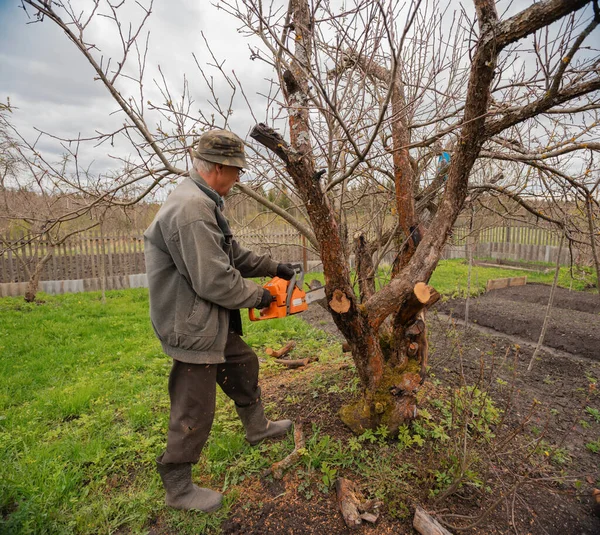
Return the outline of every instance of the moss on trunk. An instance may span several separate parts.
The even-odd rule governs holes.
[[[419,364],[415,360],[409,359],[404,367],[397,367],[387,366],[384,371],[384,377],[376,391],[367,391],[358,399],[341,407],[340,416],[343,422],[357,435],[364,433],[368,429],[375,429],[381,426],[386,426],[391,436],[397,434],[399,427],[417,416],[417,402],[416,395],[421,383],[421,377],[419,373]]]

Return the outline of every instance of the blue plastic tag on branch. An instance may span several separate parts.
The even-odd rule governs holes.
[[[449,153],[445,151],[443,151],[438,160],[438,171],[447,171],[448,168],[450,163],[451,157]],[[447,181],[447,173],[445,173],[443,177],[443,181]]]

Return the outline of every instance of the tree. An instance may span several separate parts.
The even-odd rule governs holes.
[[[67,158],[55,166],[47,166],[34,146],[28,144],[10,122],[11,105],[0,105],[0,163],[2,167],[0,186],[0,230],[5,234],[0,234],[0,256],[10,250],[21,264],[29,280],[25,293],[25,301],[30,302],[35,300],[41,275],[45,266],[52,258],[56,249],[74,235],[97,226],[99,222],[89,221],[81,221],[77,216],[73,217],[74,208],[85,203],[76,197],[71,199],[65,190]],[[27,246],[34,253],[27,261],[21,253]]]
[[[586,0],[549,0],[538,2],[513,15],[499,17],[494,0],[474,0],[475,15],[471,18],[464,8],[453,16],[434,2],[413,1],[403,12],[396,4],[358,0],[352,7],[333,9],[329,3],[295,0],[266,7],[259,0],[221,1],[217,5],[241,21],[243,31],[253,40],[252,59],[269,63],[274,71],[273,92],[267,96],[271,124],[258,124],[250,135],[261,145],[251,145],[257,179],[285,185],[300,199],[300,215],[294,216],[247,185],[239,188],[295,226],[321,255],[330,314],[348,342],[364,390],[359,400],[343,409],[343,419],[356,433],[385,423],[392,432],[417,414],[416,394],[425,376],[427,363],[427,334],[424,313],[440,296],[427,284],[470,191],[505,193],[535,212],[535,208],[511,189],[523,175],[519,162],[539,171],[546,192],[554,189],[543,181],[567,175],[559,168],[540,163],[545,157],[599,149],[585,145],[597,132],[598,91],[600,87],[595,50],[582,51],[582,45],[600,22],[599,6]],[[87,15],[75,14],[67,3],[23,0],[23,4],[34,9],[40,21],[47,18],[59,26],[84,55],[127,117],[122,131],[138,154],[109,182],[101,196],[123,204],[116,194],[126,185],[140,189],[125,202],[138,201],[170,177],[185,173],[179,167],[196,132],[215,125],[215,117],[191,117],[189,93],[175,104],[163,77],[164,105],[145,104],[141,66],[138,78],[140,99],[126,98],[118,89],[129,52],[135,50],[143,67],[143,47],[134,48],[153,5],[143,9],[141,24],[126,35],[121,33],[123,57],[111,65],[85,37],[89,23],[99,12],[99,1]],[[377,190],[387,199],[378,206],[394,206],[380,218],[353,217],[352,210]],[[377,265],[388,249],[396,252],[391,279],[377,290]],[[149,128],[147,108],[162,115],[172,130]],[[212,56],[213,63],[234,91],[243,85]],[[232,108],[213,102],[221,126],[227,126]],[[536,60],[533,66],[521,60],[529,36],[534,40],[530,53]],[[117,7],[107,3],[105,15],[121,28]],[[578,136],[572,134],[567,115],[584,123]],[[356,282],[348,265],[352,247],[356,258]],[[577,178],[568,182],[577,189]]]

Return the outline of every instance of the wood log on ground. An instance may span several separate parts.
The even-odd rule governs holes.
[[[348,528],[355,529],[359,527],[363,521],[375,523],[379,516],[378,509],[382,503],[378,500],[362,501],[360,494],[357,491],[355,485],[352,481],[345,478],[338,477],[335,484],[338,505]]]
[[[295,446],[293,451],[283,459],[273,464],[269,469],[264,472],[263,476],[266,477],[271,474],[274,479],[282,479],[284,471],[290,467],[301,458],[301,451],[305,445],[305,438],[303,433],[302,424],[299,420],[294,423],[294,436]]]
[[[310,363],[318,360],[318,357],[307,357],[309,358],[291,360],[285,359],[274,359],[277,363],[287,367],[289,369],[294,369],[306,366]]]
[[[421,507],[417,506],[413,522],[413,526],[421,535],[453,535],[449,531],[444,528],[441,524],[426,512]]]
[[[358,510],[358,506],[360,502],[356,496],[354,483],[346,478],[338,477],[335,484],[337,497],[337,502],[347,527],[351,529],[355,529],[363,523]]]
[[[281,348],[279,350],[275,350],[271,348],[267,348],[265,351],[266,355],[276,358],[280,358],[286,355],[293,349],[296,347],[296,343],[293,339]]]

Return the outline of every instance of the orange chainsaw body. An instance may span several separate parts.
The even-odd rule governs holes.
[[[306,300],[306,292],[297,285],[295,278],[290,281],[277,277],[275,277],[269,281],[263,287],[269,291],[275,298],[270,306],[261,310],[257,317],[254,309],[249,309],[249,314],[250,320],[255,321],[286,317],[287,316],[305,311],[308,307]],[[294,286],[290,290],[290,285]]]

